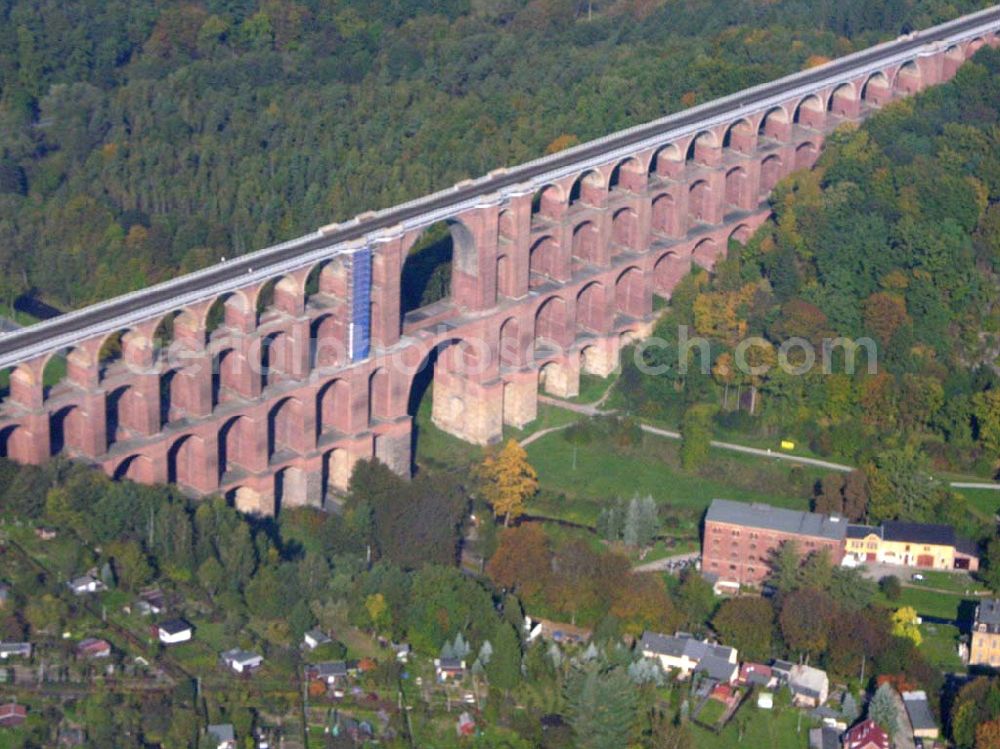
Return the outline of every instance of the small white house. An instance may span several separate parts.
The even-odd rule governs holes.
[[[793,696],[793,704],[800,707],[818,707],[827,701],[829,693],[829,680],[825,671],[806,665],[794,665],[789,676],[788,684]]]
[[[263,657],[257,654],[236,648],[225,652],[221,654],[221,659],[223,663],[237,673],[246,673],[261,666],[263,662]]]
[[[762,691],[758,695],[756,704],[759,709],[772,710],[774,702],[772,692]]]
[[[89,574],[85,574],[68,581],[67,585],[75,595],[86,595],[106,590],[104,583]]]
[[[215,749],[236,749],[237,745],[235,738],[235,734],[234,727],[230,724],[214,724],[207,727],[206,732],[211,741],[210,745],[214,744]]]
[[[0,658],[5,660],[12,657],[18,657],[31,658],[32,648],[31,643],[25,642],[0,642]]]
[[[191,625],[182,619],[177,619],[164,622],[158,625],[158,637],[161,643],[166,644],[175,644],[185,642],[191,640],[193,635],[193,630]]]
[[[349,673],[346,663],[342,662],[329,662],[314,664],[306,667],[306,673],[308,679],[321,681],[331,686],[339,683],[343,683],[348,677]]]
[[[466,665],[464,660],[453,658],[440,658],[434,660],[435,672],[438,681],[443,683],[452,680],[461,680],[464,676],[465,669]]]
[[[303,639],[304,643],[310,650],[314,650],[320,646],[332,642],[331,638],[321,631],[316,629],[312,629],[304,633]]]

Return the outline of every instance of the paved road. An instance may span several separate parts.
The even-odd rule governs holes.
[[[185,299],[204,298],[219,294],[224,285],[278,275],[286,264],[314,252],[331,252],[334,246],[365,239],[369,234],[424,217],[429,224],[455,214],[462,206],[509,188],[562,172],[668,134],[698,127],[701,123],[727,117],[737,118],[750,111],[767,105],[777,97],[840,80],[846,74],[916,50],[924,45],[1000,22],[1000,7],[994,7],[833,61],[648,123],[633,127],[565,151],[471,181],[411,202],[358,218],[325,232],[321,231],[62,316],[0,338],[0,368],[69,343],[74,335],[98,335],[131,320],[147,319],[172,310]]]

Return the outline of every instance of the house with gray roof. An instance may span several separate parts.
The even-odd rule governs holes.
[[[788,681],[788,685],[793,697],[793,703],[801,707],[818,707],[827,701],[829,694],[829,681],[827,672],[807,665],[797,664],[792,667]]]
[[[637,649],[644,657],[658,660],[664,671],[677,671],[679,678],[688,678],[694,671],[699,671],[716,680],[730,683],[734,681],[738,672],[737,653],[735,648],[718,645],[705,640],[699,640],[690,634],[679,632],[672,636],[648,631],[643,634]]]
[[[916,738],[925,739],[937,739],[940,733],[937,723],[932,713],[926,693],[921,690],[902,692],[902,697],[907,716],[911,725],[913,734]]]

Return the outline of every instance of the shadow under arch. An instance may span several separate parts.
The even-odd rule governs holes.
[[[476,271],[476,250],[474,238],[467,226],[457,219],[447,219],[433,224],[425,229],[408,252],[402,267],[400,312],[403,319],[409,313],[451,297],[453,280],[456,270],[461,273],[474,275]]]
[[[465,342],[459,338],[452,338],[438,343],[421,361],[411,381],[407,404],[407,413],[411,418],[411,443],[410,447],[411,465],[411,474],[415,475],[418,471],[417,458],[417,446],[420,432],[422,428],[418,416],[421,408],[433,408],[432,399],[428,406],[424,406],[425,398],[432,389],[434,376],[443,353],[454,346],[460,345]],[[433,399],[433,392],[429,393]]]

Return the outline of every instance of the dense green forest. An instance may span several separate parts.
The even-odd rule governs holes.
[[[203,0],[199,2],[0,0],[0,303],[30,291],[59,306],[78,306],[308,231],[320,225],[417,196],[500,166],[538,156],[555,142],[563,146],[643,121],[982,6],[975,0],[824,0],[592,0],[408,0]]]
[[[987,49],[960,70],[954,81],[888,107],[857,129],[836,132],[814,170],[798,173],[779,185],[772,198],[774,216],[744,248],[734,244],[711,278],[704,272],[684,278],[656,332],[673,340],[683,324],[713,341],[709,360],[681,375],[675,347],[649,351],[650,363],[667,365],[667,376],[643,376],[628,356],[620,390],[634,413],[680,423],[694,436],[714,419],[719,428],[799,440],[817,452],[867,466],[871,493],[870,518],[955,519],[963,510],[929,475],[949,468],[994,473],[1000,453],[1000,378],[996,373],[1000,250],[1000,53]],[[749,335],[762,340],[748,352],[748,362],[777,364],[781,343],[795,337],[814,343],[817,361],[805,375],[790,374],[777,365],[761,375],[745,375],[734,364],[734,346]],[[854,374],[848,372],[842,350],[830,359],[831,373],[822,373],[822,340],[838,336],[871,339],[870,356],[859,350]],[[802,348],[788,351],[792,367],[805,363]],[[839,490],[823,492],[825,509],[842,509],[831,496]]]

